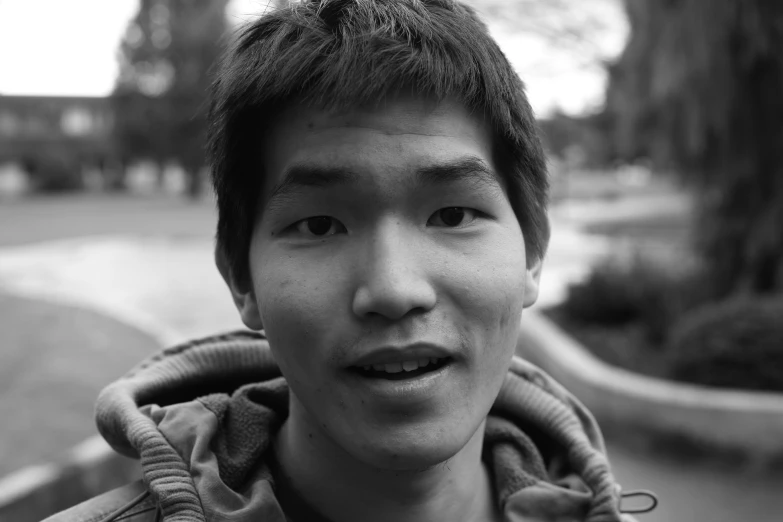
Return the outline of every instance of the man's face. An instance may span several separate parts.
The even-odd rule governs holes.
[[[265,328],[273,353],[292,390],[291,412],[358,460],[385,469],[420,469],[447,460],[461,449],[480,427],[497,395],[514,352],[522,308],[536,301],[537,270],[527,268],[523,236],[491,154],[491,135],[485,124],[456,103],[397,97],[377,109],[332,113],[311,108],[291,107],[278,117],[264,145],[267,182],[262,198],[263,210],[252,235],[249,260],[251,284],[242,314],[247,326]]]

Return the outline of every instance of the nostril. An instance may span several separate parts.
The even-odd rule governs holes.
[[[369,270],[364,274],[362,283],[357,287],[353,296],[352,310],[355,315],[363,319],[376,319],[381,318],[396,321],[412,315],[423,314],[433,309],[437,301],[437,295],[435,289],[424,274],[414,274],[409,270],[381,269]]]

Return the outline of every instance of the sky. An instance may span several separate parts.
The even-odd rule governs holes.
[[[117,72],[116,50],[127,26],[138,8],[138,0],[0,0],[0,94],[105,96],[111,92]],[[552,49],[551,44],[532,34],[524,33],[498,23],[489,22],[490,30],[526,84],[528,96],[537,114],[545,115],[558,107],[571,114],[587,111],[601,104],[606,78],[600,68],[585,69],[576,65],[574,57]],[[592,2],[602,9],[602,19],[607,22],[598,44],[603,54],[611,56],[621,52],[627,30],[624,18],[616,0],[568,0],[582,6]],[[229,9],[229,18],[238,22],[250,19],[266,7],[268,0],[232,0]],[[542,56],[546,56],[546,64],[542,67]],[[513,2],[518,0],[495,0]]]

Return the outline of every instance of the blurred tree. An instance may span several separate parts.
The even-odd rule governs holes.
[[[622,0],[467,0],[498,27],[517,34],[535,35],[546,42],[548,52],[539,57],[536,67],[556,74],[560,68],[556,62],[567,62],[566,68],[580,67],[602,72],[612,45],[607,44],[606,36],[617,32],[617,20],[622,18],[619,5]]]
[[[675,167],[697,192],[700,208],[695,241],[712,271],[712,281],[719,295],[780,292],[783,286],[783,1],[773,0],[625,0],[633,32],[621,59],[611,67],[606,107],[613,120],[618,155],[628,158],[648,154],[657,164]]]
[[[125,162],[135,159],[151,159],[160,165],[169,160],[174,160],[184,169],[188,180],[188,193],[195,198],[201,193],[203,182],[200,175],[204,165],[203,145],[206,127],[206,96],[210,81],[209,70],[219,55],[221,48],[221,40],[226,30],[225,8],[229,0],[141,0],[139,12],[129,26],[120,47],[120,72],[113,95],[116,137]]]
[[[585,156],[583,166],[589,168],[599,168],[608,166],[611,162],[611,151],[607,138],[609,131],[609,122],[605,113],[601,112],[578,116],[572,116],[557,110],[548,116],[539,120],[539,126],[542,132],[542,140],[546,150],[550,154],[563,160],[574,147],[578,147]]]

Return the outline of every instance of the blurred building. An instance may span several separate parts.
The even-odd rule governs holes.
[[[43,153],[67,156],[81,163],[103,163],[114,155],[111,133],[113,119],[108,98],[98,97],[15,96],[0,95],[0,162],[15,162],[30,168]]]
[[[88,182],[89,173],[99,173],[97,178],[101,185],[112,178],[108,174],[118,171],[119,155],[113,133],[114,117],[110,99],[106,97],[32,96],[0,95],[0,179],[0,192],[7,192],[1,188],[10,184],[14,188],[11,192],[31,190],[53,192],[79,189],[96,184]]]

